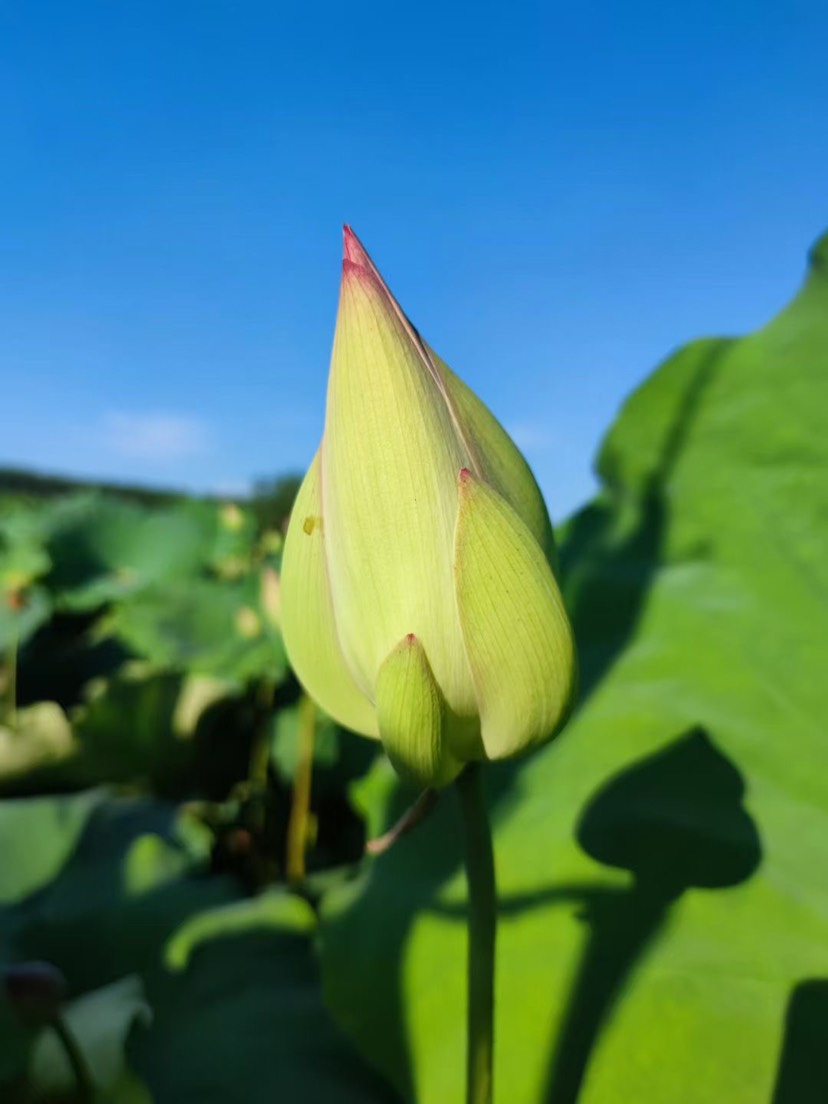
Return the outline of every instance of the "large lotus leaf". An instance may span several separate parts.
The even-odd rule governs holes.
[[[562,550],[563,580],[579,643],[583,678],[581,704],[562,739],[525,761],[495,769],[488,776],[500,897],[496,1025],[497,1101],[506,1104],[609,1104],[631,1099],[646,1104],[787,1104],[828,1099],[825,1020],[828,967],[828,709],[824,677],[828,646],[828,237],[814,251],[807,285],[788,308],[763,329],[741,340],[697,342],[668,360],[628,401],[601,454],[602,495],[568,524]],[[457,805],[448,793],[431,819],[373,864],[358,885],[328,895],[323,921],[323,969],[328,1002],[363,1052],[418,1104],[463,1099],[465,897]],[[400,809],[397,794],[386,807],[387,820]]]
[[[43,870],[35,892],[17,886],[16,902],[7,895],[0,919],[6,946],[14,959],[51,961],[65,973],[72,996],[80,996],[136,972],[143,976],[162,965],[165,943],[184,921],[212,907],[238,899],[240,891],[228,878],[207,878],[203,841],[194,838],[189,816],[165,803],[146,799],[105,797],[94,791],[97,804],[88,815],[81,832],[70,838],[72,851]],[[1,802],[0,812],[9,807],[10,827],[18,836],[3,834],[13,845],[26,823],[15,802]],[[42,798],[43,807],[60,810],[63,799]],[[80,796],[73,801],[91,800]]]
[[[195,916],[167,943],[167,973],[155,979],[149,994],[154,1013],[153,1026],[136,1034],[131,1057],[158,1104],[208,1100],[253,1104],[268,1100],[301,1101],[307,1104],[389,1104],[399,1098],[363,1065],[324,1007],[312,945],[316,917],[302,899],[276,892]]]
[[[138,591],[159,580],[183,578],[205,565],[204,527],[199,518],[184,506],[149,511],[132,503],[94,495],[84,495],[59,504],[53,510],[48,527],[46,548],[53,564],[47,580],[61,607],[75,611],[90,610]]]
[[[0,840],[2,844],[2,860],[0,864],[0,906],[21,900],[40,889],[55,877],[74,850],[88,820],[102,799],[101,791],[90,791],[76,796],[25,798],[0,801]]]
[[[240,890],[225,878],[204,878],[204,846],[187,814],[162,803],[140,799],[111,799],[101,790],[73,797],[0,802],[0,832],[4,847],[0,921],[0,941],[4,957],[14,961],[44,960],[55,964],[68,979],[76,1033],[85,1048],[96,1076],[109,1089],[101,1098],[114,1104],[147,1104],[151,1099],[134,1072],[122,1069],[125,1035],[139,1005],[135,985],[116,984],[124,975],[161,969],[167,939],[191,916],[238,898]],[[12,1010],[0,996],[0,1101],[13,1091],[11,1083],[28,1061],[32,1035],[22,1032]],[[66,1073],[46,1036],[31,1059],[40,1101],[65,1100],[58,1092]]]
[[[73,998],[78,1036],[90,1047],[100,1081],[110,1081],[120,1067],[125,1027],[139,1005],[136,985],[116,984],[127,975],[141,975],[153,1024],[132,1030],[126,1054],[136,1073],[118,1084],[110,1099],[175,1104],[193,1100],[275,1100],[389,1102],[397,1097],[362,1063],[324,1008],[313,949],[315,914],[303,899],[278,891],[250,900],[231,879],[205,876],[203,840],[194,837],[189,814],[159,801],[97,796],[79,839],[66,831],[67,848],[23,882],[5,887],[19,901],[0,912],[4,948],[11,959],[52,961],[65,975]],[[0,1099],[4,1099],[2,1082],[20,1072],[29,1044],[0,998]],[[20,802],[6,802],[2,838],[22,854],[21,832],[37,827]],[[40,1086],[52,1087],[61,1071],[54,1056],[37,1053]],[[43,799],[42,809],[63,810],[66,799]]]
[[[122,1068],[126,1032],[141,1003],[137,983],[121,984],[115,980],[131,970],[148,970],[161,961],[166,938],[191,914],[232,899],[237,892],[226,880],[199,877],[202,857],[186,818],[155,802],[129,800],[113,801],[101,790],[68,798],[43,798],[0,802],[0,829],[4,850],[0,891],[0,942],[5,960],[50,960],[62,969],[74,994],[82,994],[69,1006],[68,1018],[98,1080],[108,1091],[101,1098],[114,1104],[146,1104],[150,1098],[134,1074]],[[33,1031],[27,1030],[0,991],[0,1100],[24,1100],[13,1087],[28,1064],[39,1101],[65,1100],[68,1073],[51,1032],[43,1032],[32,1055]]]
[[[286,670],[285,654],[280,635],[264,615],[261,606],[261,586],[258,578],[253,577],[240,581],[194,578],[173,583],[157,585],[121,604],[113,613],[110,630],[135,653],[157,664],[244,681],[251,678],[265,677],[279,682]]]

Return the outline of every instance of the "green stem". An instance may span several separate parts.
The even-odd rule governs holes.
[[[18,657],[18,638],[17,627],[13,625],[8,646],[7,659],[7,687],[6,722],[9,729],[14,730],[16,726],[17,716],[17,691]]]
[[[54,1030],[60,1039],[75,1079],[77,1091],[76,1098],[78,1104],[93,1104],[95,1096],[94,1083],[86,1060],[74,1036],[63,1017],[58,1013],[51,1022]]]
[[[251,789],[263,792],[267,788],[270,753],[271,722],[275,685],[271,680],[264,679],[259,687],[257,698],[263,712],[255,733],[251,750],[248,777]]]
[[[292,802],[288,824],[286,874],[290,883],[303,882],[305,875],[305,855],[309,834],[310,807],[316,716],[314,701],[304,694],[299,702],[298,715],[297,757],[294,776]]]
[[[393,827],[380,836],[367,841],[365,845],[365,853],[371,855],[379,855],[384,853],[388,850],[403,836],[412,831],[428,817],[436,806],[439,795],[438,791],[431,789],[426,789],[420,795],[415,802],[396,823]]]
[[[491,1104],[493,1097],[493,1044],[494,978],[496,924],[496,888],[492,842],[479,764],[469,764],[457,779],[456,785],[459,797],[465,837],[465,855],[469,903],[467,1039],[467,1104]]]

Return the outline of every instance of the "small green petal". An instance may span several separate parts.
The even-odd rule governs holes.
[[[459,479],[459,507],[455,537],[455,573],[460,621],[480,712],[482,741],[489,759],[509,757],[550,738],[563,725],[575,695],[576,659],[573,634],[554,575],[536,539],[512,507],[488,486],[463,469]]]
[[[514,508],[547,555],[553,565],[556,561],[553,531],[543,497],[527,462],[504,428],[488,408],[427,344],[426,349],[443,383],[464,438],[473,457],[478,475]]]
[[[369,699],[358,686],[345,661],[339,645],[326,568],[320,480],[320,456],[317,452],[298,493],[286,536],[282,564],[282,630],[290,662],[303,686],[327,713],[344,726],[366,736],[377,737],[376,718]]]
[[[422,788],[446,784],[458,771],[460,766],[451,760],[445,748],[446,707],[421,643],[414,634],[408,634],[385,659],[379,670],[376,688],[376,706],[381,740],[391,762],[400,775]]]

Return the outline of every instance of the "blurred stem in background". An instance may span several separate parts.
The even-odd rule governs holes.
[[[310,698],[303,694],[299,703],[298,715],[297,756],[293,784],[293,791],[287,838],[286,874],[289,883],[301,882],[305,876],[305,855],[309,834],[311,789],[316,720],[316,707]]]
[[[16,726],[17,702],[17,679],[19,636],[16,623],[16,616],[23,604],[22,597],[17,590],[12,590],[7,593],[6,600],[12,615],[12,625],[6,655],[6,683],[5,722],[8,728],[14,730]]]
[[[276,684],[272,679],[264,678],[260,684],[257,695],[258,703],[261,709],[261,718],[257,727],[251,750],[248,779],[251,791],[264,793],[267,787],[270,756],[271,720],[273,712]]]
[[[9,642],[6,659],[7,676],[6,699],[6,724],[8,728],[13,730],[16,726],[17,700],[17,665],[18,643],[16,632]]]
[[[75,1101],[79,1104],[94,1104],[96,1092],[89,1068],[79,1045],[63,1017],[58,1012],[52,1021],[51,1025],[61,1042],[74,1077],[76,1085]]]

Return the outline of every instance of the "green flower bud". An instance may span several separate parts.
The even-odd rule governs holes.
[[[32,961],[8,966],[3,970],[3,981],[7,998],[23,1022],[28,1026],[39,1027],[52,1022],[58,1013],[66,995],[67,985],[64,975],[58,968],[47,962]]]
[[[445,785],[468,761],[509,757],[551,738],[562,727],[575,693],[576,659],[572,632],[553,571],[554,549],[549,516],[528,465],[494,416],[427,345],[407,319],[358,240],[346,226],[342,283],[322,443],[298,494],[286,536],[282,566],[282,629],[291,663],[309,694],[342,725],[381,741],[399,772],[422,785]]]

